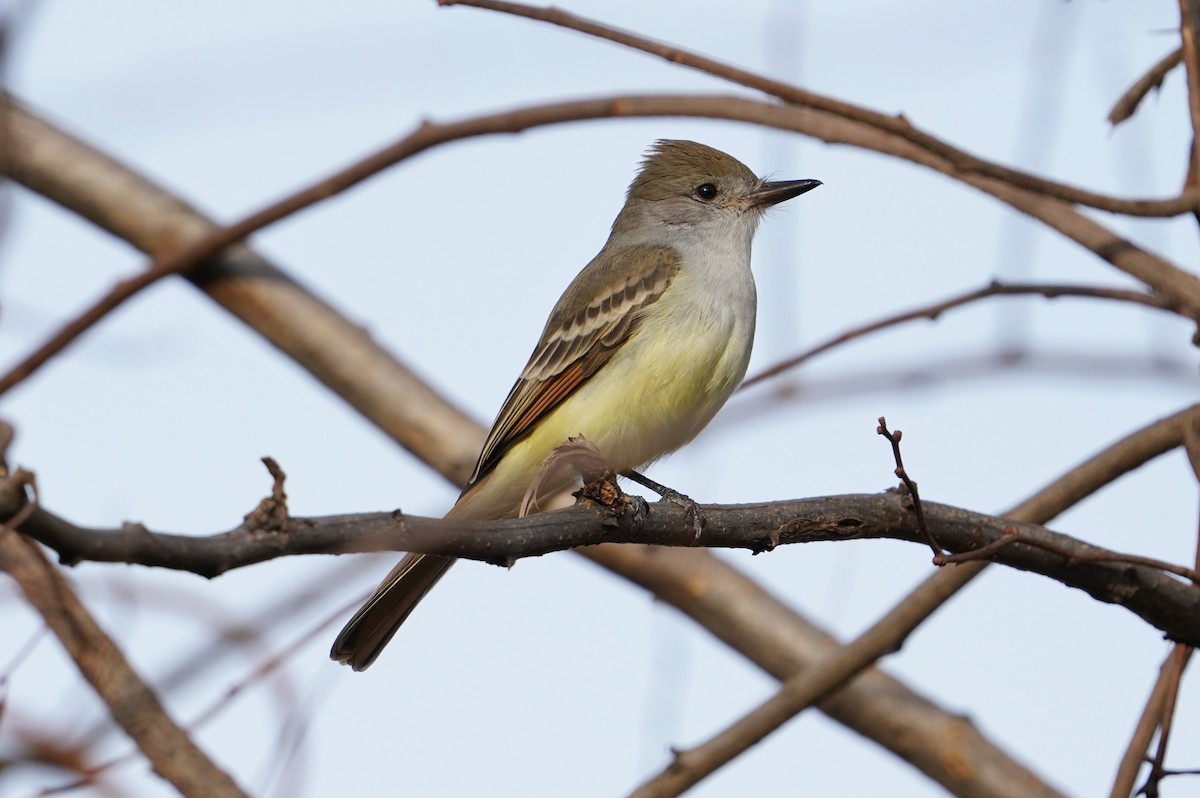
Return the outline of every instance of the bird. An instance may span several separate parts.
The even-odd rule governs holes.
[[[688,443],[705,427],[742,381],[751,355],[756,319],[756,289],[750,266],[752,237],[767,209],[822,185],[817,179],[766,181],[729,154],[693,141],[660,139],[648,149],[602,249],[575,277],[552,310],[529,361],[511,389],[485,441],[473,473],[446,519],[496,520],[516,515],[536,478],[538,499],[554,495],[578,479],[564,467],[554,474],[539,472],[548,455],[570,438],[582,437],[593,445],[615,473],[642,467]],[[384,579],[336,638],[329,657],[358,671],[368,669],[412,611],[456,560],[451,557],[408,553]]]

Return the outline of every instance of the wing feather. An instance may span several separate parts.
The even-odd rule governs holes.
[[[602,367],[636,329],[642,312],[661,297],[678,269],[679,255],[670,247],[639,247],[611,253],[605,258],[598,257],[576,278],[552,313],[539,342],[522,373],[510,391],[486,441],[468,488],[489,472],[512,446],[521,440],[545,417]],[[568,317],[563,308],[579,307],[581,294],[590,295],[583,309]],[[620,274],[616,273],[615,264],[620,264]]]

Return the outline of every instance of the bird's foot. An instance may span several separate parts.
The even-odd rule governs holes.
[[[658,494],[662,500],[670,502],[684,509],[685,515],[693,529],[694,534],[692,545],[697,545],[701,538],[705,524],[705,515],[700,505],[688,496],[680,492],[656,482],[637,471],[630,469],[620,474]]]

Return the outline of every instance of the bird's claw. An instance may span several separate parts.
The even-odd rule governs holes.
[[[636,471],[629,470],[621,474],[626,477],[657,493],[663,501],[672,503],[684,509],[685,515],[693,529],[694,535],[691,545],[698,545],[701,539],[705,527],[706,519],[701,505],[683,493],[655,482]]]

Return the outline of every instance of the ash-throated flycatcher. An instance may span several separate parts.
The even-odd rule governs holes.
[[[550,496],[569,486],[573,474],[538,475],[544,459],[569,437],[582,436],[596,446],[615,473],[639,467],[681,447],[697,435],[740,384],[750,359],[756,317],[756,291],[750,267],[751,240],[765,209],[820,186],[817,180],[767,182],[725,153],[692,141],[660,140],[651,148],[630,188],[605,246],[571,283],[554,308],[530,360],[508,396],[485,443],[473,475],[447,518],[498,519],[515,514],[533,480],[539,478],[539,496]],[[342,631],[333,646],[330,657],[359,671],[369,667],[416,605],[454,562],[453,558],[409,553],[391,572]]]

